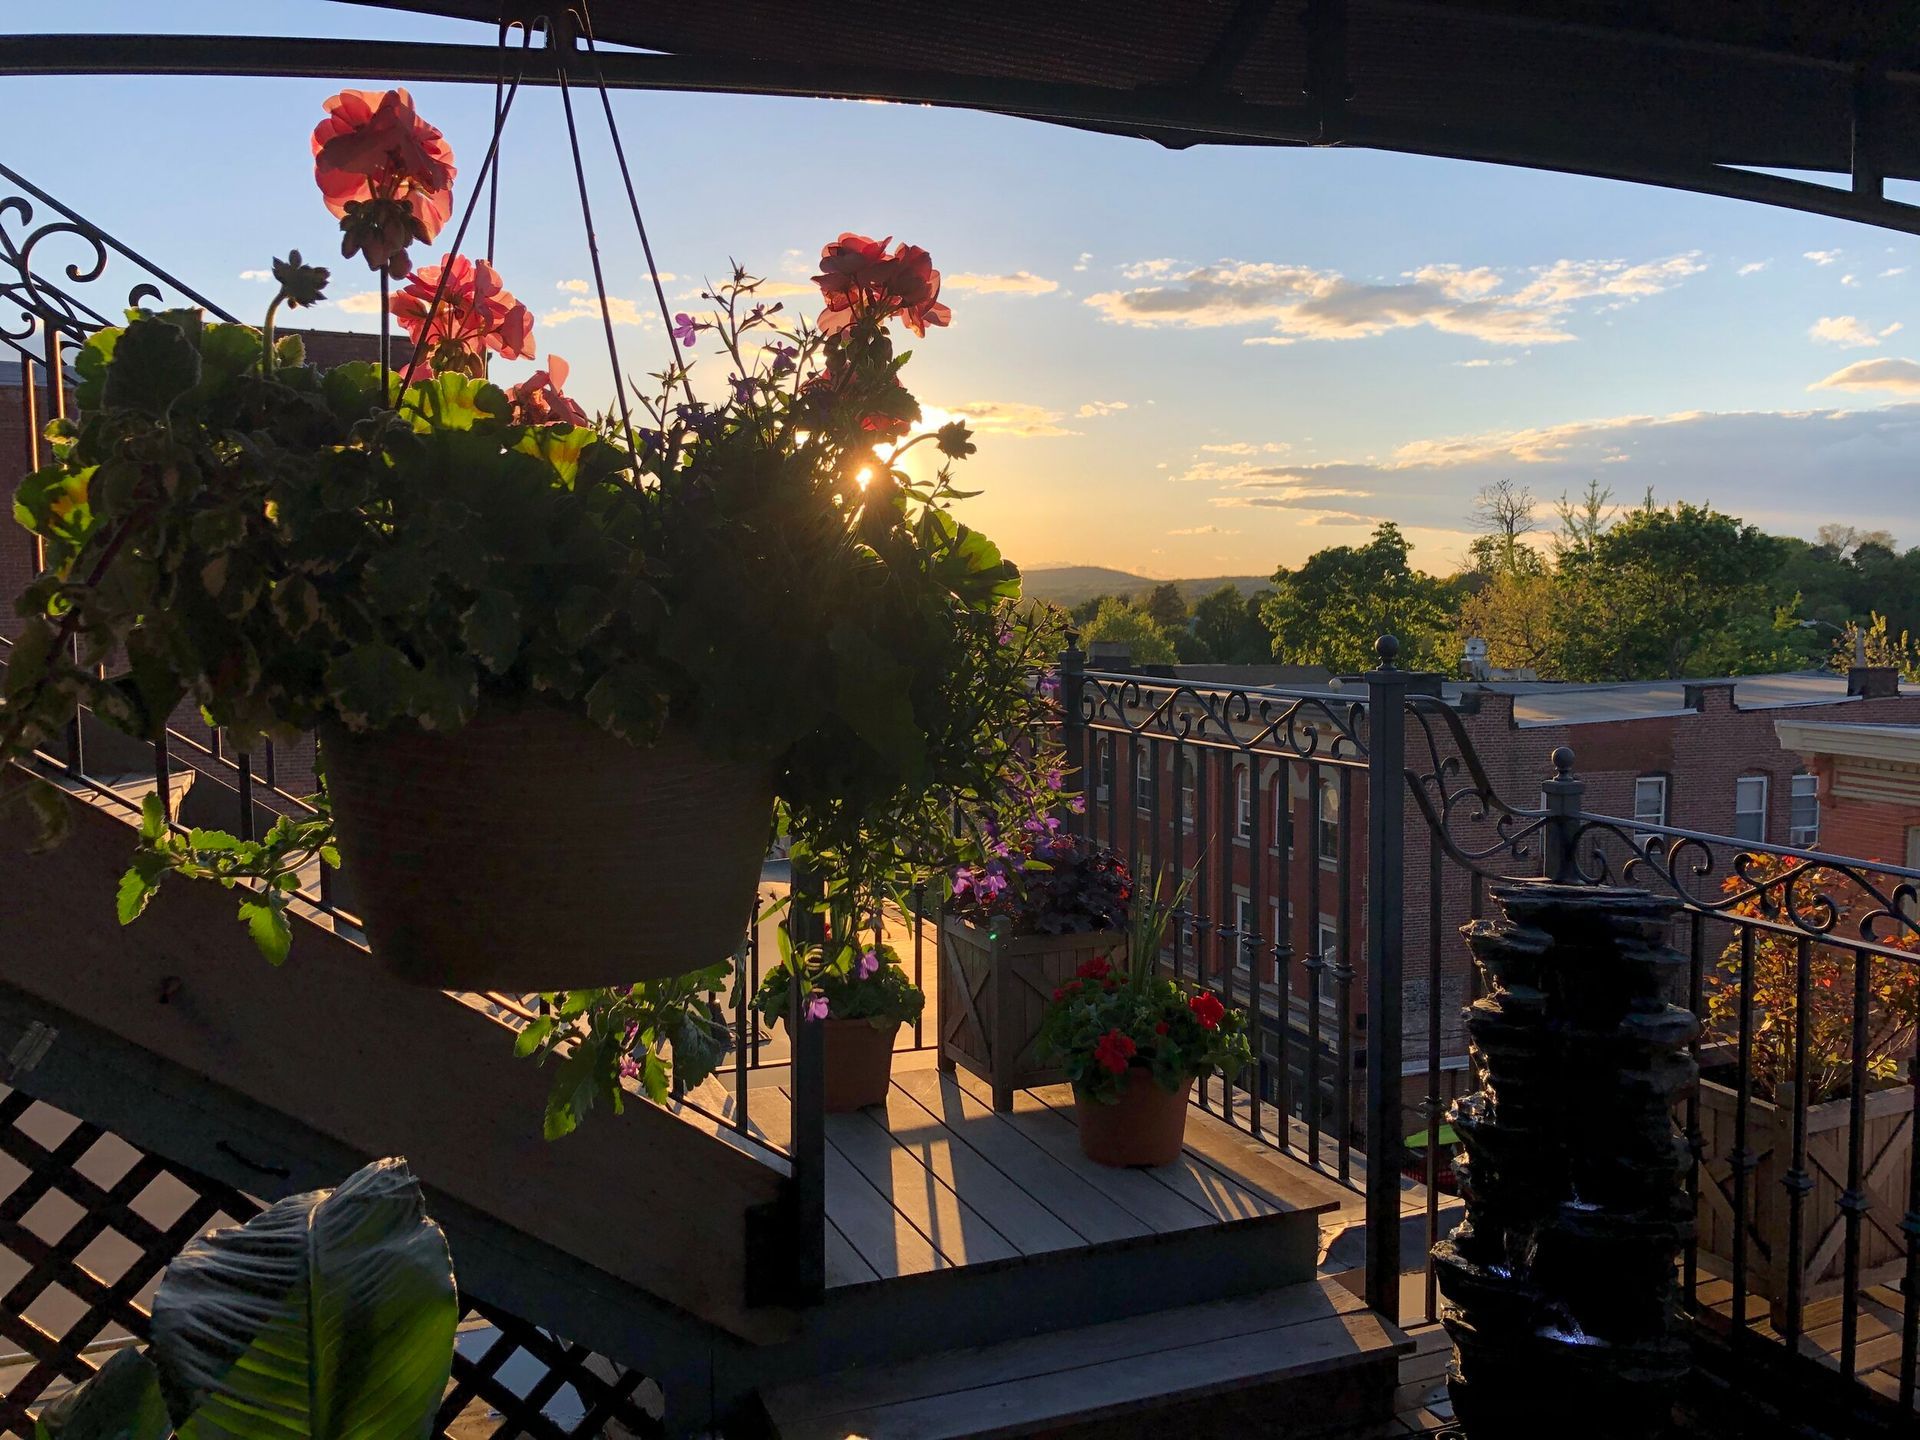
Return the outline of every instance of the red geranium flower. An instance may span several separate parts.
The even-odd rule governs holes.
[[[1066,992],[1063,988],[1056,987],[1052,993],[1052,999],[1056,1002],[1062,1001],[1065,998]]]
[[[397,89],[381,92],[346,90],[325,101],[326,118],[316,127],[311,140],[317,181],[330,211],[342,219],[343,255],[363,254],[370,266],[399,278],[408,272],[406,246],[414,240],[430,242],[450,218],[454,172],[452,149],[438,129],[417,117],[409,91]]]
[[[549,357],[547,368],[538,371],[508,391],[517,424],[537,425],[562,422],[578,426],[587,425],[588,417],[579,404],[561,392],[570,370],[566,362],[556,355]]]
[[[1082,978],[1099,980],[1108,977],[1112,967],[1106,956],[1098,956],[1083,962],[1076,970],[1076,975]]]
[[[1192,996],[1189,1001],[1189,1008],[1203,1028],[1211,1030],[1216,1029],[1226,1012],[1225,1007],[1218,997],[1209,991],[1204,991]]]
[[[819,273],[812,277],[827,302],[818,322],[821,331],[831,335],[866,317],[880,322],[897,317],[914,333],[923,337],[929,325],[946,326],[951,318],[950,308],[938,301],[940,277],[925,249],[903,243],[889,254],[890,237],[878,241],[846,231],[837,240],[823,247]]]
[[[1094,1054],[1096,1062],[1113,1074],[1125,1073],[1136,1050],[1133,1040],[1114,1028],[1100,1037],[1095,1046]]]
[[[1169,1033],[1169,1027],[1166,1021],[1160,1021],[1155,1024],[1155,1033],[1163,1036]]]
[[[490,263],[448,254],[440,266],[428,266],[410,275],[406,286],[391,298],[389,309],[417,346],[424,330],[428,339],[426,351],[416,376],[447,370],[473,376],[485,374],[485,351],[492,349],[507,359],[530,358],[536,353],[530,334],[534,319],[529,308],[503,289],[498,273]],[[445,267],[449,278],[440,304],[428,323],[429,310]]]

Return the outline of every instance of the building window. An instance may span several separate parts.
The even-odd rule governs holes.
[[[1293,800],[1288,769],[1282,768],[1276,772],[1272,788],[1274,797],[1274,825],[1269,848],[1274,852],[1290,855],[1294,844]]]
[[[1666,776],[1655,775],[1638,777],[1635,782],[1634,797],[1634,817],[1636,824],[1644,826],[1662,826],[1666,825],[1668,781]]]
[[[1323,861],[1336,861],[1339,857],[1340,833],[1340,792],[1335,781],[1323,778],[1320,783],[1317,814],[1318,854]]]
[[[1098,739],[1098,764],[1096,798],[1101,801],[1106,801],[1110,798],[1114,777],[1114,750],[1113,741],[1109,738]]]
[[[1235,945],[1235,964],[1242,969],[1248,968],[1249,957],[1261,938],[1258,932],[1255,909],[1250,898],[1240,894],[1236,899],[1236,928],[1238,935]]]
[[[1766,838],[1766,815],[1768,795],[1768,779],[1764,776],[1748,776],[1736,778],[1735,794],[1734,837],[1756,842],[1764,842]]]
[[[1318,919],[1316,937],[1316,957],[1324,962],[1331,964],[1337,960],[1339,953],[1339,933],[1337,923],[1334,918],[1322,914]]]
[[[1189,833],[1194,830],[1197,822],[1198,792],[1197,765],[1192,756],[1182,756],[1180,763],[1180,777],[1181,827]]]
[[[1149,812],[1152,801],[1152,756],[1149,748],[1135,741],[1135,771],[1134,784],[1136,809],[1142,812]]]
[[[1791,798],[1789,843],[1794,846],[1812,848],[1818,846],[1820,818],[1819,778],[1813,773],[1798,773],[1791,778]]]
[[[1253,801],[1251,772],[1248,766],[1242,764],[1235,769],[1236,805],[1236,837],[1241,842],[1250,842],[1253,826]]]

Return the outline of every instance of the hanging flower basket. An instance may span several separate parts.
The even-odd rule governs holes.
[[[552,706],[483,709],[471,723],[447,737],[403,728],[356,736],[336,725],[322,729],[323,751],[344,860],[354,877],[372,952],[398,978],[443,988],[537,991],[624,984],[688,972],[722,959],[736,948],[752,911],[770,827],[774,791],[769,767],[725,760],[671,725],[652,746],[636,747]]]

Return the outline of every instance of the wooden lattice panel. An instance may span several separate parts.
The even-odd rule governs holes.
[[[263,1208],[260,1202],[25,1095],[0,1088],[0,1433],[32,1437],[31,1411],[92,1374],[115,1347],[148,1338],[150,1301],[166,1265],[187,1241],[206,1228],[243,1222]],[[651,1381],[465,1293],[451,1383],[437,1418],[436,1433],[454,1440],[659,1435],[661,1396]]]

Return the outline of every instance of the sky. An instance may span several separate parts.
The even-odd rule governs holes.
[[[1920,543],[1914,480],[1920,470],[1920,240],[1866,227],[1737,201],[1509,168],[1363,151],[1202,147],[1175,153],[1145,142],[935,107],[622,92],[612,100],[671,306],[698,313],[698,290],[739,261],[799,307],[819,247],[844,230],[906,239],[931,251],[954,321],[914,344],[906,379],[931,418],[969,417],[980,447],[957,478],[980,493],[959,512],[1023,565],[1100,564],[1159,577],[1268,573],[1329,545],[1362,543],[1381,518],[1400,523],[1422,568],[1444,574],[1465,554],[1475,491],[1509,477],[1546,503],[1598,480],[1619,498],[1704,501],[1777,532],[1805,535],[1838,521]],[[0,135],[57,135],[55,145],[4,147],[20,172],[245,319],[272,298],[265,268],[291,248],[335,262],[335,282],[311,324],[374,329],[373,282],[359,262],[338,262],[338,234],[313,185],[308,138],[333,87],[320,80],[63,77],[0,80]],[[517,100],[503,140],[497,263],[508,288],[535,310],[538,353],[566,358],[575,395],[596,410],[613,397],[557,90],[528,88]],[[323,0],[71,0],[7,17],[15,29],[341,35],[492,43],[492,29]],[[598,111],[588,96],[583,147],[623,368],[656,370],[668,346]],[[492,130],[491,86],[411,85],[419,110],[455,147],[457,214]],[[524,361],[495,367],[508,383],[535,367]]]

